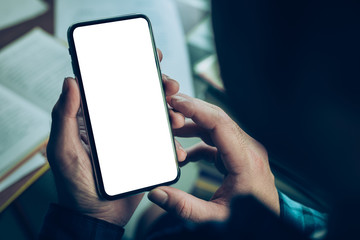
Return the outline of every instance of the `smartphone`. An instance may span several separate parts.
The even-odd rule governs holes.
[[[103,198],[111,200],[149,190],[160,185],[167,185],[177,182],[180,173],[174,141],[171,128],[156,48],[150,21],[145,15],[138,14],[107,19],[77,23],[68,28],[69,51],[72,59],[73,70],[79,85],[81,97],[81,105],[89,139],[93,169],[98,191]]]

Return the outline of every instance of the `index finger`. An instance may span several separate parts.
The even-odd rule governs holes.
[[[179,112],[181,112],[184,116],[192,119],[195,123],[204,128],[208,130],[212,131],[216,129],[220,123],[225,124],[229,124],[231,120],[225,112],[220,108],[214,105],[208,103],[199,99],[193,98],[184,94],[179,93],[171,97],[170,101],[170,105]]]
[[[248,146],[248,143],[251,138],[224,112],[221,108],[198,99],[193,98],[183,94],[178,94],[171,97],[170,105],[177,111],[181,113],[186,117],[190,118],[198,125],[208,131],[214,144],[220,152],[222,157],[227,160],[232,167],[236,162],[233,161],[240,158],[245,159]],[[239,162],[237,162],[238,166]]]

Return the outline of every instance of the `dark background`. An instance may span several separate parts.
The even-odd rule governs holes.
[[[268,1],[245,1],[213,1],[213,15],[216,45],[223,79],[227,92],[230,97],[229,102],[242,125],[253,137],[265,145],[270,155],[274,170],[287,175],[313,196],[319,198],[326,206],[345,194],[359,188],[360,140],[360,98],[359,93],[360,69],[360,40],[359,29],[360,17],[359,13],[360,5],[359,1],[288,1],[284,0]]]

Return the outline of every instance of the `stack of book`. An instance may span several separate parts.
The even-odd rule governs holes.
[[[199,168],[199,174],[197,179],[192,190],[192,194],[197,197],[206,200],[210,200],[213,195],[220,186],[223,180],[223,175],[217,170],[213,164],[209,163],[204,160],[205,161],[202,161],[198,162]]]
[[[0,50],[0,212],[36,179],[49,168],[45,156],[45,148],[50,131],[51,117],[51,111],[59,96],[62,88],[63,77],[73,75],[66,45],[39,28],[36,28]]]

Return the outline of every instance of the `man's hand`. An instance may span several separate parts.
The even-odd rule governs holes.
[[[186,122],[184,127],[175,130],[175,135],[181,137],[199,137],[204,141],[188,150],[186,162],[180,160],[184,164],[189,161],[195,161],[205,157],[209,160],[213,161],[215,165],[224,175],[223,183],[215,193],[210,201],[204,201],[182,191],[168,186],[159,187],[151,191],[148,196],[150,200],[166,210],[174,213],[185,219],[197,222],[209,220],[223,220],[229,215],[229,204],[234,196],[251,194],[258,198],[265,205],[277,214],[280,214],[280,209],[278,195],[274,182],[274,177],[270,169],[269,165],[267,152],[263,146],[244,132],[223,110],[218,107],[197,99],[182,94],[178,94],[171,97],[169,101],[172,108],[192,120]]]
[[[123,227],[129,220],[142,198],[143,194],[133,196],[113,201],[109,201],[99,198],[95,186],[91,162],[89,156],[89,146],[83,120],[79,113],[80,103],[80,95],[78,86],[76,80],[72,78],[65,78],[62,93],[52,112],[52,124],[49,142],[47,148],[47,156],[53,172],[58,193],[58,200],[59,204],[84,214],[116,224]],[[166,95],[170,96],[177,93],[179,89],[179,84],[165,75],[163,75],[163,82]],[[184,116],[171,110],[170,115],[173,128],[183,127],[184,123]],[[177,142],[178,159],[185,160],[186,153]],[[160,61],[163,55],[158,51]]]

